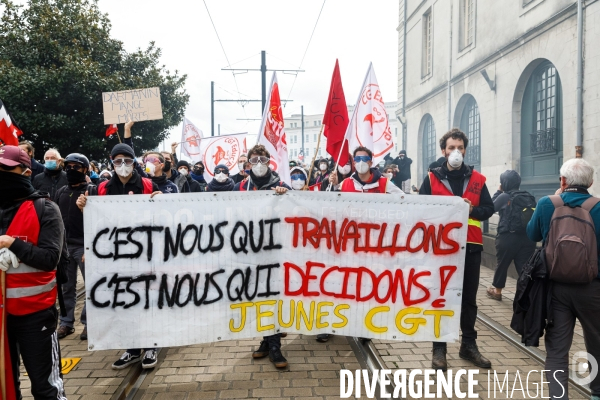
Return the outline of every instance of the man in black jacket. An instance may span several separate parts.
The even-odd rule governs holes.
[[[51,199],[54,200],[56,192],[62,187],[68,184],[66,174],[63,170],[62,165],[62,158],[57,149],[49,149],[44,156],[44,163],[45,169],[43,173],[38,175],[32,181],[33,187],[37,190],[49,193]]]
[[[406,193],[411,193],[411,174],[410,167],[412,163],[412,159],[408,158],[406,154],[406,150],[401,150],[398,156],[394,159],[392,163],[398,166],[399,173],[397,173],[392,181],[403,191]]]
[[[76,296],[77,270],[78,266],[85,281],[84,237],[83,214],[76,204],[78,197],[87,192],[96,194],[97,190],[96,186],[87,182],[86,177],[90,164],[86,156],[78,153],[68,154],[65,160],[65,168],[68,184],[57,191],[55,200],[60,210],[65,228],[66,240],[71,259],[67,269],[68,281],[62,286],[66,315],[60,317],[60,325],[57,331],[59,340],[75,332],[74,331]],[[84,302],[81,318],[81,323],[85,326],[81,335],[81,340],[87,340],[86,306]]]
[[[494,213],[494,205],[486,185],[484,177],[472,167],[463,163],[464,157],[468,143],[468,138],[463,132],[457,129],[453,129],[445,134],[440,140],[440,145],[442,152],[446,159],[442,166],[432,169],[425,178],[419,191],[419,195],[452,195],[461,197],[470,205],[468,242],[466,249],[460,324],[462,333],[461,346],[459,356],[482,368],[491,368],[491,362],[479,352],[476,342],[477,334],[475,327],[477,312],[476,296],[479,284],[481,256],[483,250],[482,235],[480,224],[491,217]],[[445,342],[433,342],[432,368],[445,371],[447,367]],[[473,204],[476,198],[478,204]]]
[[[31,381],[31,393],[35,399],[65,399],[61,368],[60,348],[56,332],[56,324],[58,313],[55,303],[57,298],[56,269],[62,251],[64,226],[57,206],[47,198],[47,194],[35,190],[29,180],[31,161],[26,152],[16,146],[4,146],[0,151],[0,183],[3,189],[0,193],[0,269],[6,284],[6,300],[1,308],[0,317],[5,318],[11,369],[6,371],[8,376],[12,375],[13,380],[7,380],[4,389],[7,398],[21,398],[19,358],[22,359]],[[36,202],[43,202],[42,206],[36,208]]]
[[[247,174],[244,171],[244,166],[246,163],[248,159],[246,154],[241,154],[238,160],[238,166],[239,172],[233,176],[231,176],[231,177],[236,184],[242,181],[247,178]]]

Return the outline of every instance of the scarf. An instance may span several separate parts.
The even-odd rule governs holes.
[[[227,180],[223,182],[219,182],[215,179],[211,180],[208,184],[209,191],[213,192],[224,191],[233,191],[235,184],[233,180],[234,179],[228,178]]]
[[[27,197],[36,191],[35,190],[32,185],[29,177],[10,172],[0,171],[0,184],[3,188],[0,192],[0,205],[2,208],[6,208],[16,201]]]

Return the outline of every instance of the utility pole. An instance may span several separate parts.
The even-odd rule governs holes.
[[[211,81],[211,136],[214,136],[214,81]]]
[[[302,141],[301,139],[302,146],[302,150],[304,157],[307,157],[308,155],[303,153],[305,153],[304,130],[304,117],[303,104],[301,107],[301,129]]]
[[[303,70],[299,70],[277,69],[267,69],[266,64],[266,53],[263,49],[261,52],[261,65],[259,69],[254,69],[224,68],[221,70],[228,71],[242,71],[246,73],[250,71],[260,71],[262,79],[262,112],[264,113],[266,102],[267,93],[266,86],[266,71],[275,71],[285,73],[291,73],[306,72]],[[290,100],[288,100],[281,100],[286,102]]]

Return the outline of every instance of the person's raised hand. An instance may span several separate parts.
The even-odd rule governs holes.
[[[86,194],[81,194],[76,201],[76,204],[81,211],[83,212],[83,210],[86,204],[88,193],[87,189],[85,193]]]

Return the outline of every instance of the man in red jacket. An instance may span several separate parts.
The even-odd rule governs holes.
[[[31,381],[31,393],[35,399],[66,399],[62,380],[60,348],[56,330],[58,312],[56,307],[57,291],[56,271],[62,251],[64,226],[58,207],[47,198],[47,194],[36,191],[30,182],[31,162],[26,152],[16,146],[5,146],[0,149],[0,184],[4,188],[0,193],[0,267],[3,286],[0,311],[2,319],[1,345],[5,373],[0,378],[1,397],[5,399],[20,399],[19,358],[22,359]]]

